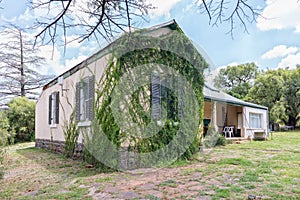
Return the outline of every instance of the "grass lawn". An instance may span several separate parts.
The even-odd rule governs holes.
[[[222,147],[218,147],[209,153],[195,155],[195,159],[191,161],[178,161],[168,168],[154,169],[142,169],[126,172],[102,172],[96,169],[86,168],[84,163],[77,160],[67,159],[62,156],[40,149],[34,149],[34,143],[27,143],[10,146],[7,150],[4,179],[0,180],[0,199],[243,199],[247,199],[248,195],[254,195],[259,196],[263,199],[300,199],[300,132],[297,131],[274,133],[272,140],[264,141],[254,141],[241,144],[233,144]]]

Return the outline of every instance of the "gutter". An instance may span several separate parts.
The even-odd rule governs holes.
[[[245,106],[249,107],[262,109],[264,110],[268,110],[268,107],[258,105],[246,102],[244,103],[240,102],[230,101],[222,99],[207,97],[209,96],[204,96],[204,100],[211,102],[212,101],[216,101],[225,103],[236,106]]]

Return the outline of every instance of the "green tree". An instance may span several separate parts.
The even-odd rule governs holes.
[[[259,75],[256,79],[253,86],[249,91],[245,99],[247,101],[258,104],[263,105],[269,108],[269,118],[270,122],[272,122],[281,123],[283,118],[280,113],[283,109],[284,105],[282,101],[283,88],[287,75],[287,71],[282,69],[277,69],[279,70],[269,70]],[[275,108],[274,106],[275,104],[276,106]]]
[[[269,114],[269,118],[271,123],[283,123],[288,120],[288,116],[286,114],[285,110],[285,106],[283,98],[281,98],[278,102],[277,100],[271,109],[270,108]]]
[[[8,120],[4,112],[5,111],[0,111],[0,179],[3,178],[4,174],[4,168],[3,163],[5,155],[5,151],[4,147],[7,143],[9,135],[9,134],[8,130],[9,126]]]
[[[297,69],[291,70],[287,69],[269,70],[263,73],[257,77],[253,86],[249,91],[248,95],[246,96],[245,100],[258,104],[263,105],[269,108],[269,119],[271,123],[283,123],[283,124],[295,126],[299,120],[300,106],[300,66],[298,66]]]
[[[16,133],[16,142],[29,141],[33,141],[35,135],[34,131],[35,127],[35,104],[34,102],[29,100],[25,97],[18,97],[14,99],[8,104],[9,108],[7,115],[9,121],[10,127],[10,131],[15,131]]]
[[[3,163],[5,155],[5,150],[0,144],[0,179],[2,179],[4,175],[4,168]]]
[[[300,67],[298,64],[297,68],[288,72],[287,80],[286,81],[283,90],[283,98],[285,105],[285,113],[287,117],[287,119],[283,119],[284,123],[288,125],[295,126],[300,119],[299,112],[300,114]]]
[[[244,99],[247,94],[252,86],[252,82],[256,77],[258,73],[258,67],[253,63],[245,63],[247,64],[243,64],[235,66],[228,66],[225,68],[221,69],[219,73],[215,79],[214,78],[214,83],[215,87],[216,87],[231,95],[240,99]]]
[[[3,146],[5,146],[7,144],[12,144],[14,142],[14,138],[15,134],[13,131],[9,131],[10,129],[9,121],[6,115],[6,112],[4,111],[0,111],[0,147]]]

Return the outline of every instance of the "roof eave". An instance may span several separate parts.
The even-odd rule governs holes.
[[[246,102],[242,103],[243,102],[237,102],[223,99],[213,98],[208,96],[204,96],[204,100],[212,101],[216,101],[226,103],[232,105],[241,106],[245,106],[255,108],[261,109],[268,110],[268,107],[263,106],[251,103]]]

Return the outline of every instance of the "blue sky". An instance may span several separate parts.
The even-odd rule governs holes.
[[[160,0],[146,0],[158,8],[149,12],[149,18],[150,22],[142,22],[139,28],[147,27],[175,19],[183,30],[190,38],[204,49],[216,67],[223,67],[229,65],[250,62],[254,62],[262,69],[284,67],[294,68],[300,61],[300,3],[297,4],[297,0],[256,0],[252,1],[254,6],[262,9],[262,14],[265,18],[260,18],[255,22],[247,25],[249,33],[244,33],[243,29],[237,24],[237,28],[234,31],[234,39],[230,34],[226,34],[230,28],[230,24],[222,23],[217,27],[209,25],[209,21],[207,15],[199,12],[197,0],[170,0],[166,1]],[[54,73],[57,75],[74,66],[100,48],[94,41],[81,43],[72,43],[67,47],[67,51],[64,55],[62,46],[56,46],[54,50],[54,56],[51,58],[52,47],[48,45],[41,48],[42,55],[46,56],[48,63],[42,71],[46,73]],[[37,12],[30,10],[26,7],[25,1],[4,0],[0,5],[4,9],[0,10],[1,22],[8,21],[22,25],[31,24],[33,20],[38,16]],[[37,30],[33,30],[32,35],[34,35]],[[76,3],[81,0],[77,0]]]

